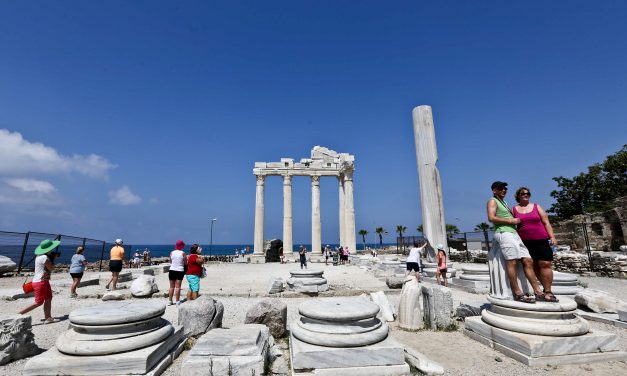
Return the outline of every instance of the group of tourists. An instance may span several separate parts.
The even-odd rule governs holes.
[[[426,239],[420,247],[417,241],[414,242],[406,261],[406,269],[405,278],[413,271],[418,282],[420,282],[421,274],[420,275],[421,265],[421,256],[425,249],[429,244]],[[438,285],[443,284],[445,287],[448,286],[447,277],[447,262],[446,264],[447,257],[443,244],[438,244],[436,248],[437,251],[436,256],[436,280]]]
[[[506,261],[506,272],[514,299],[521,302],[533,304],[537,301],[559,302],[552,291],[553,273],[552,269],[553,253],[552,246],[556,246],[557,242],[547,214],[541,206],[530,201],[531,193],[529,188],[525,187],[518,188],[515,193],[516,206],[511,209],[504,200],[508,190],[508,183],[496,180],[491,186],[493,197],[488,200],[487,207],[488,220],[494,224],[494,233],[495,246],[492,252],[499,252]],[[533,290],[534,294],[524,294],[517,280],[519,262],[521,262],[525,276]],[[541,290],[538,280],[542,286]]]
[[[142,253],[138,248],[135,252],[133,256],[133,262],[132,267],[136,268],[140,268],[144,266],[151,265],[151,256],[150,252],[148,248],[144,248],[146,249]]]
[[[200,283],[200,279],[205,277],[206,272],[203,266],[204,261],[201,255],[203,249],[197,244],[193,244],[190,248],[188,257],[184,250],[186,243],[182,240],[178,240],[175,244],[175,249],[171,252],[169,257],[171,263],[168,276],[169,282],[168,305],[176,304],[173,300],[175,297],[177,306],[181,304],[180,293],[183,277],[185,277],[189,285],[187,296],[187,300],[195,300],[199,295]]]

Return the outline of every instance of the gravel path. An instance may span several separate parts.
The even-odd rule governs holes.
[[[393,324],[391,335],[406,346],[417,349],[444,366],[448,375],[558,375],[569,376],[582,374],[593,375],[610,375],[627,374],[627,364],[623,362],[614,362],[552,367],[527,367],[490,348],[463,336],[463,322],[457,332],[435,332],[431,331],[405,332],[398,329]],[[223,327],[230,327],[243,323],[247,310],[263,298],[270,278],[276,276],[288,279],[290,270],[297,268],[294,264],[262,264],[258,265],[216,264],[208,267],[208,277],[202,280],[201,293],[213,296],[224,304]],[[57,287],[53,301],[53,315],[62,321],[46,325],[40,323],[44,313],[41,308],[32,312],[34,333],[37,345],[44,350],[53,346],[57,336],[68,327],[67,315],[74,309],[99,304],[99,299],[86,297],[104,293],[102,286],[88,286],[78,290],[83,299],[71,299],[67,287]],[[399,303],[399,290],[389,291],[383,280],[375,278],[373,274],[355,266],[326,266],[322,264],[313,264],[312,269],[323,269],[333,291],[327,295],[358,295],[364,292],[384,290],[393,306]],[[591,288],[604,290],[627,301],[627,281],[596,277],[587,277],[580,279]],[[288,305],[288,323],[298,318],[298,305],[309,298],[299,294],[285,294],[279,298]],[[623,351],[627,349],[627,330],[595,322],[590,322],[592,329],[618,333]],[[31,298],[14,301],[0,301],[0,313],[10,314],[31,303]],[[0,367],[0,375],[21,376],[26,358]],[[453,290],[455,303],[485,301],[485,296]],[[0,278],[0,288],[20,288],[23,278]],[[169,376],[178,375],[185,352],[164,373]],[[176,306],[169,306],[163,317],[176,324],[178,315]],[[168,284],[167,275],[158,275],[157,280],[161,291],[167,291]],[[52,280],[66,280],[69,276],[55,273]],[[161,297],[153,300],[165,302],[167,298]]]

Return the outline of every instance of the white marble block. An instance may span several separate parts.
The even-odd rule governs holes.
[[[32,332],[31,316],[17,315],[3,315],[0,318],[0,365],[16,360],[31,356],[37,353],[38,348],[34,340],[34,336]]]
[[[597,313],[616,313],[620,309],[627,309],[627,303],[611,295],[604,291],[592,289],[585,289],[579,292],[575,296],[575,300],[579,306],[585,307]]]
[[[399,325],[402,329],[409,330],[416,330],[424,328],[423,313],[423,303],[422,290],[421,286],[413,276],[408,276],[401,292],[398,317],[399,321]]]
[[[422,286],[423,305],[424,313],[424,321],[433,329],[443,329],[453,324],[453,305],[452,292],[448,287],[437,286]]]

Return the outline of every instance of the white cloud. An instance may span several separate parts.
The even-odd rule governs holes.
[[[40,143],[34,143],[24,139],[20,133],[16,132],[11,132],[6,129],[0,129],[0,174],[15,174],[24,175],[36,173],[77,172],[86,176],[98,178],[107,178],[109,170],[115,168],[116,166],[103,157],[94,154],[65,156],[60,154],[53,148]]]
[[[137,195],[131,192],[130,188],[127,186],[123,186],[117,190],[109,191],[109,203],[124,206],[133,205],[141,203],[142,199]]]
[[[12,179],[7,179],[6,181],[9,186],[15,188],[24,192],[33,192],[47,194],[56,191],[56,188],[50,183],[46,181],[39,180],[27,178],[16,178]]]

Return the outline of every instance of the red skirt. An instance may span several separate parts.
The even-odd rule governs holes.
[[[53,297],[51,286],[48,280],[37,282],[33,282],[33,287],[35,295],[35,304],[42,304],[46,300],[52,299],[52,295]]]

